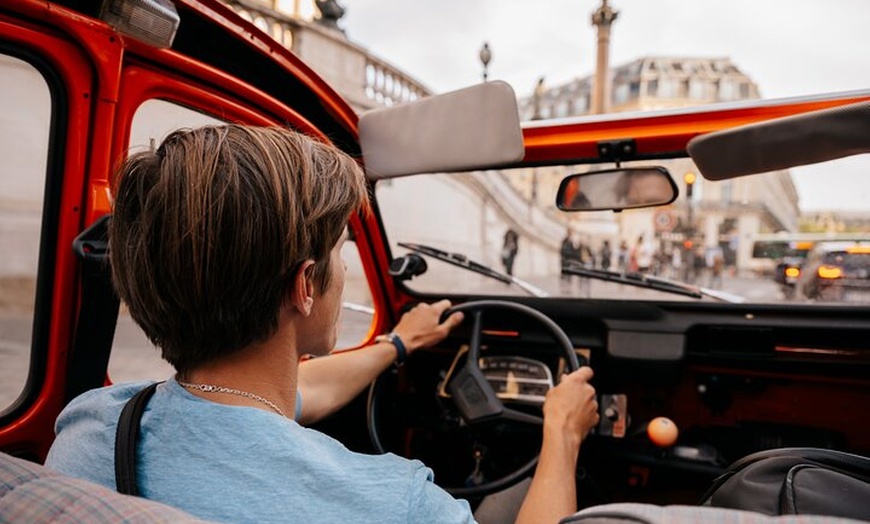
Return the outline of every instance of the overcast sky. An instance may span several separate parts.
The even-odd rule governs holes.
[[[766,98],[870,87],[870,0],[609,0],[619,12],[612,34],[611,65],[622,64],[643,56],[727,56],[755,80]],[[477,54],[484,40],[489,43],[493,53],[489,77],[507,80],[522,97],[530,93],[538,77],[544,76],[549,86],[593,73],[596,36],[589,19],[601,0],[341,0],[347,12],[341,22],[349,37],[420,80],[438,93],[479,82],[482,70]]]
[[[870,88],[870,0],[609,0],[619,14],[612,31],[611,65],[623,64],[645,55],[728,57],[758,84],[763,97],[771,98]],[[482,68],[477,53],[485,40],[493,51],[489,77],[511,82],[519,96],[528,96],[541,75],[551,87],[593,73],[596,36],[589,17],[601,0],[339,0],[347,11],[340,23],[350,39],[368,48],[371,52],[408,73],[436,92],[448,91],[481,81]],[[827,207],[831,204],[819,199],[825,188],[808,187],[800,173],[795,173],[804,207]],[[838,200],[838,206],[866,209],[870,196],[865,191],[855,203]],[[828,189],[840,186],[828,180]],[[850,173],[860,169],[851,163]]]

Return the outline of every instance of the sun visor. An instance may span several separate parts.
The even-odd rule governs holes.
[[[498,167],[520,161],[524,155],[524,147],[517,103],[513,89],[506,82],[494,81],[388,108],[373,110],[362,114],[359,121],[359,136],[367,176],[372,179],[383,179],[423,173],[451,172]]]
[[[817,163],[858,154],[870,152],[870,102],[861,102],[767,121],[706,134],[693,138],[687,145],[688,152],[704,177],[711,180],[720,180]]]

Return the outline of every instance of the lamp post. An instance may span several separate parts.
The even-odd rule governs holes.
[[[479,58],[483,66],[483,81],[486,82],[488,75],[488,65],[492,58],[492,53],[487,42],[485,42],[479,52]]]
[[[693,207],[692,203],[693,191],[693,187],[696,180],[696,175],[690,171],[684,175],[684,181],[686,185],[687,216],[688,226],[688,231],[692,234],[694,233],[693,216]]]
[[[691,171],[687,171],[684,176],[684,181],[686,185],[687,223],[685,231],[687,237],[683,244],[687,251],[686,256],[682,258],[686,261],[686,278],[683,279],[693,284],[698,275],[695,274],[695,263],[694,259],[695,255],[694,242],[693,202],[692,203],[693,191],[693,187],[696,180],[696,175]]]

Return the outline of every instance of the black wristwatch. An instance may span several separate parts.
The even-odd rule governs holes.
[[[397,366],[401,366],[405,361],[407,357],[407,349],[404,343],[397,333],[393,332],[389,332],[391,333],[376,336],[374,340],[377,342],[385,342],[393,344],[396,349],[397,357],[395,362]]]

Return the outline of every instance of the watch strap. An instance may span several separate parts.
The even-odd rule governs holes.
[[[407,357],[407,348],[399,335],[393,331],[389,333],[375,337],[375,340],[379,342],[387,342],[393,344],[396,350],[397,355],[395,363],[398,365],[402,365],[405,361]]]

